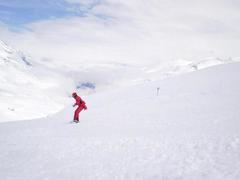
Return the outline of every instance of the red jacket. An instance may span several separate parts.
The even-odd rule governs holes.
[[[86,105],[85,101],[84,101],[78,96],[74,97],[74,98],[76,101],[77,102],[73,105],[76,105],[86,107],[85,103]]]

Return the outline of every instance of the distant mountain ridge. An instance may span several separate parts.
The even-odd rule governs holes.
[[[14,64],[22,65],[22,63],[25,65],[31,66],[32,65],[30,58],[26,56],[23,52],[16,50],[13,48],[9,46],[2,41],[0,39],[0,64],[5,63],[16,63]]]
[[[4,119],[8,121],[13,120],[35,118],[46,116],[47,114],[56,112],[57,111],[64,107],[64,101],[66,106],[66,104],[68,97],[61,95],[65,92],[60,88],[63,87],[62,81],[58,80],[60,79],[64,81],[64,77],[50,70],[39,64],[26,55],[22,52],[15,49],[9,46],[1,40],[0,43],[0,113],[0,122]],[[68,85],[69,81],[68,81],[63,82]],[[56,94],[52,93],[55,91],[59,92]]]
[[[39,118],[56,112],[63,108],[67,105],[72,102],[71,95],[71,91],[77,91],[82,95],[101,91],[108,89],[118,88],[124,86],[130,86],[138,84],[142,84],[173,76],[184,73],[195,71],[212,66],[240,61],[240,58],[221,58],[211,57],[199,60],[188,60],[182,59],[156,63],[151,65],[141,66],[133,64],[125,64],[118,62],[111,62],[85,63],[80,65],[79,67],[74,64],[70,64],[66,61],[66,66],[55,64],[51,64],[51,61],[47,62],[43,61],[41,62],[33,60],[31,57],[20,51],[13,48],[0,40],[0,123],[4,118],[4,121],[15,120]]]

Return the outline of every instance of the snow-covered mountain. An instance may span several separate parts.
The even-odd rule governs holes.
[[[71,80],[51,70],[46,67],[35,62],[29,57],[23,53],[12,48],[1,41],[0,42],[0,113],[1,122],[3,118],[4,121],[34,118],[46,116],[48,114],[53,113],[58,111],[65,106],[68,99],[67,96],[67,88],[63,89],[63,86],[68,84],[71,89],[73,86]]]
[[[49,60],[35,61],[21,52],[12,48],[1,41],[0,42],[0,117],[1,121],[29,119],[43,117],[60,110],[71,102],[70,96],[72,91],[77,91],[83,94],[88,94],[94,92],[100,92],[105,89],[110,89],[129,86],[153,81],[180,74],[194,71],[211,66],[239,61],[239,58],[232,58],[222,59],[213,57],[199,60],[174,60],[167,63],[151,64],[152,65],[141,66],[130,64],[106,62],[98,63],[73,64],[67,63],[64,65],[59,65],[54,63]]]
[[[5,42],[0,41],[0,57],[1,61],[0,62],[2,66],[5,62],[6,64],[9,63],[16,65],[14,66],[23,67],[25,65],[29,66],[33,66],[32,65],[30,61],[23,53],[12,48],[4,43]]]
[[[166,179],[175,180],[179,179],[190,180],[236,180],[240,179],[240,153],[240,86],[239,82],[240,72],[240,63],[233,63],[218,66],[162,80],[128,87],[120,88],[90,95],[83,98],[88,104],[88,110],[81,113],[81,120],[79,124],[71,123],[73,111],[71,106],[60,112],[47,118],[29,121],[25,121],[0,123],[0,173],[2,178],[8,180],[24,180],[29,179],[40,180],[44,179],[59,180],[97,179],[102,180],[122,179],[126,180],[137,179]]]

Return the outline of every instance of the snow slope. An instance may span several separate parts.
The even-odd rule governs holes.
[[[59,111],[69,103],[67,95],[71,92],[74,86],[72,80],[60,74],[55,72],[55,71],[37,63],[29,57],[25,55],[21,52],[12,48],[1,41],[0,42],[0,118],[6,121],[22,119],[29,119],[46,116],[51,113],[55,113]],[[64,89],[60,88],[64,86],[66,87]]]
[[[40,180],[44,179],[61,180],[115,179],[129,180],[133,179],[190,180],[240,180],[240,86],[239,82],[240,72],[240,63],[231,63],[202,70],[163,80],[146,83],[140,85],[107,91],[84,97],[89,108],[87,111],[81,113],[81,122],[77,124],[71,123],[73,108],[69,107],[57,114],[47,118],[37,120],[0,123],[0,176],[5,180]],[[161,88],[158,95],[156,88]]]
[[[139,66],[135,64],[113,63],[109,62],[93,63],[73,63],[73,65],[69,59],[65,64],[58,64],[53,62],[49,59],[45,59],[41,61],[36,61],[17,50],[0,41],[0,117],[1,121],[10,121],[45,117],[51,114],[59,111],[70,103],[70,99],[69,97],[74,90],[85,94],[89,94],[95,92],[100,92],[103,90],[134,85],[166,78],[167,77],[194,71],[211,66],[235,62],[240,60],[239,58],[234,58],[222,59],[213,57],[197,60],[186,60],[182,59],[178,60],[174,60],[167,63],[161,63],[161,61],[157,64]]]

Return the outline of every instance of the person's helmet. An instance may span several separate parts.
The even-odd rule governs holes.
[[[75,93],[74,91],[72,94],[72,97],[76,97],[77,95],[76,91]]]

